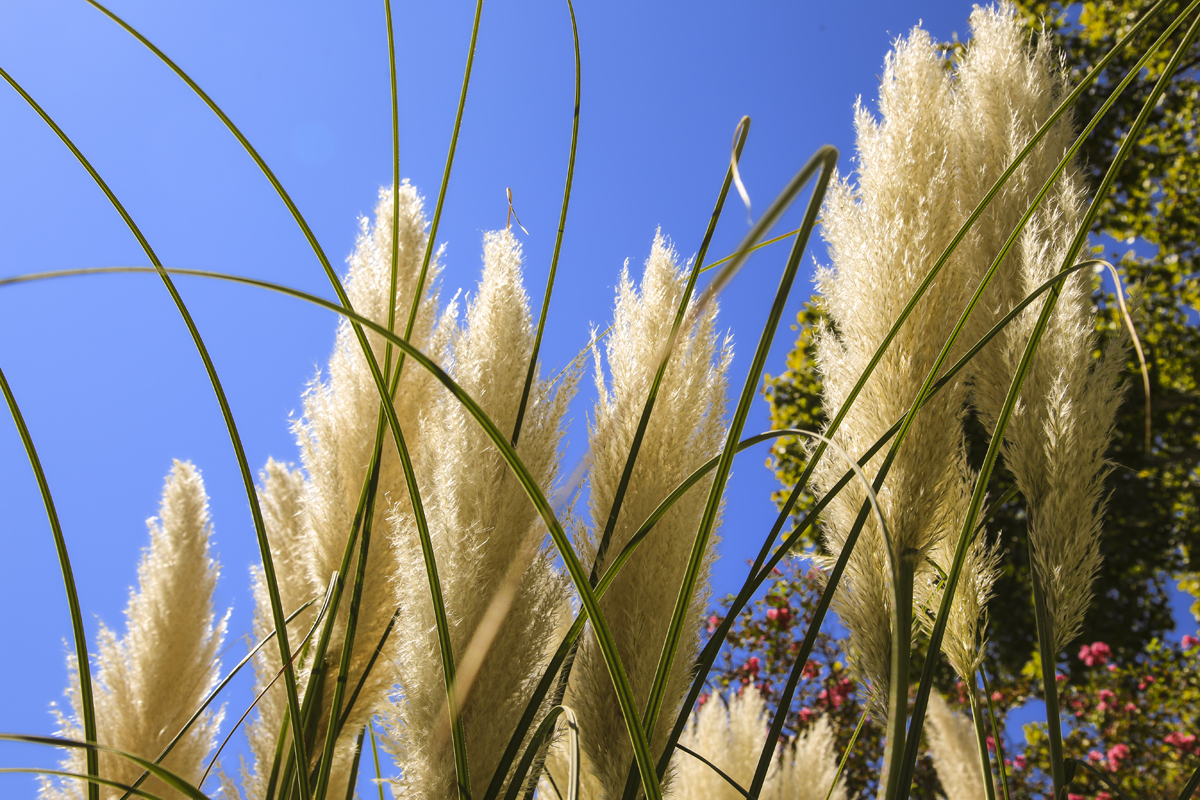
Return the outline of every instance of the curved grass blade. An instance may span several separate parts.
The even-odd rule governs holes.
[[[765,557],[775,536],[785,523],[813,465],[811,461],[779,514],[755,566],[738,596],[697,660],[693,685],[678,715],[668,745],[674,745],[682,731],[692,708],[704,685],[704,680],[734,623],[749,599],[769,576],[774,568],[816,521],[821,511],[854,476],[848,471],[816,504],[769,559]],[[930,397],[949,381],[1005,327],[1032,303],[1075,271],[1090,267],[1095,263],[1089,260],[1049,279],[1019,303],[1007,314],[934,384],[926,398]],[[852,528],[846,544],[829,576],[798,657],[806,661],[821,625],[869,509],[865,501],[858,519]],[[898,420],[857,462],[863,466],[900,430],[903,420]],[[881,486],[891,461],[886,459],[876,479]],[[669,763],[669,748],[660,759],[658,768],[664,771]]]
[[[103,752],[115,754],[149,771],[169,786],[192,800],[211,800],[204,793],[173,772],[154,763],[116,748],[100,744],[90,743],[59,737],[13,734],[0,734],[0,741],[9,741],[45,745],[70,749],[84,749],[98,753]],[[93,777],[80,775],[79,777],[92,781]]]
[[[76,586],[63,533],[49,485],[32,439],[14,395],[2,369],[0,369],[0,385],[37,481],[51,529],[63,579],[71,621],[79,683],[81,713],[85,738],[92,742],[98,739],[88,651]],[[99,777],[99,764],[97,751],[89,750],[86,755],[87,775],[93,780]],[[99,800],[99,791],[94,783],[89,783],[89,800]]]
[[[1132,800],[1132,798],[1118,787],[1105,775],[1086,762],[1078,759],[1069,758],[1065,761],[1074,765],[1076,769],[1083,768],[1092,774],[1103,783],[1122,800]]]
[[[597,555],[592,567],[591,578],[593,585],[598,578],[600,566],[604,562],[636,462],[674,346],[682,329],[698,276],[724,205],[734,174],[736,158],[740,156],[750,129],[750,118],[744,116],[737,126],[733,151],[733,156],[687,283],[681,295],[676,315],[665,347],[661,348],[658,354],[658,367],[648,393],[620,480],[615,491],[612,506],[597,548]]]
[[[289,664],[285,664],[267,686],[262,689],[226,736],[212,757],[202,776],[200,783],[202,784],[218,761],[219,755],[251,711],[280,678],[288,672]],[[336,582],[336,575],[327,590],[322,605],[307,634],[291,656],[293,660],[299,657],[305,645],[309,641],[329,610],[332,595]],[[165,750],[154,762],[156,764],[167,755]],[[143,775],[134,786],[139,785],[147,775]],[[301,612],[303,608],[294,613],[293,617]],[[249,656],[242,664],[249,660]]]
[[[218,683],[201,704],[197,710],[154,760],[155,764],[160,764],[169,754],[206,709],[233,679],[243,667],[247,665],[276,634],[273,630],[250,650],[248,654]],[[286,622],[289,623],[315,602],[315,598],[302,605],[287,618]],[[149,772],[144,772],[131,787],[135,789],[150,776]],[[127,800],[129,793],[128,791],[120,800]]]
[[[559,716],[567,715],[569,728],[572,732],[576,751],[578,750],[578,725],[574,712],[566,706],[556,704],[546,715],[538,726],[525,749],[505,793],[504,800],[515,800],[528,779],[529,772],[538,753],[549,738],[553,731]],[[577,768],[573,766],[572,771],[577,774]],[[578,758],[577,753],[574,760],[577,765]]]
[[[376,777],[376,782],[379,792],[380,800],[385,800],[382,777],[373,720],[369,720],[366,727],[369,732],[373,759]]]
[[[817,180],[802,225],[787,263],[750,367],[709,492],[709,497],[697,532],[647,702],[644,726],[653,732],[666,694],[667,684],[706,553],[709,539],[714,529],[739,438],[758,388],[764,366],[804,251],[837,161],[837,149],[827,145],[821,148],[797,174],[742,242],[743,257],[730,263],[715,278],[695,306],[700,307],[731,279],[746,258],[745,250],[761,239],[787,208],[815,173]],[[632,800],[630,786],[627,782],[626,800]]]
[[[844,751],[833,780],[825,796],[825,800],[830,800],[845,769],[846,765],[861,732],[868,718],[868,712],[864,711],[857,724],[845,751]]]
[[[834,416],[826,430],[827,435],[835,433],[882,356],[918,302],[966,233],[1011,175],[1058,120],[1097,79],[1115,56],[1139,35],[1154,15],[1166,5],[1167,0],[1159,0],[1095,66],[1063,101],[1047,121],[1034,135],[972,212],[917,289],[878,348],[843,405]],[[792,510],[798,501],[825,449],[822,443],[813,455],[785,503],[784,508],[749,572],[751,576],[761,571],[762,565]],[[711,652],[706,649],[705,661],[700,664],[701,676],[697,678],[676,724],[672,741],[676,741],[687,719],[686,714],[702,689],[698,687],[716,657],[716,647]],[[740,611],[750,599],[749,581],[739,593],[733,605]],[[723,641],[735,617],[730,615],[711,641]],[[666,769],[670,751],[668,747],[660,762],[660,772]]]
[[[750,793],[756,799],[762,791],[774,752],[780,740],[792,699],[820,629],[820,622],[815,617],[810,625],[779,701],[751,783]],[[890,541],[887,524],[878,501],[879,480],[874,486],[863,470],[863,463],[856,462],[852,455],[834,441],[816,432],[804,431],[802,435],[823,442],[848,463],[853,473],[863,484],[867,493],[867,500],[874,512],[885,541]],[[902,597],[897,597],[897,589],[893,586],[892,625],[896,626],[904,621],[897,608]],[[900,567],[896,555],[888,546],[894,572]],[[848,540],[843,552],[847,558],[854,545]],[[822,603],[827,595],[832,598],[828,585],[822,594]],[[908,597],[908,608],[911,615],[911,597]]]
[[[987,484],[998,457],[1003,438],[1025,378],[1032,365],[1033,356],[1044,333],[1060,293],[1061,284],[1050,291],[1024,351],[1001,412],[974,489],[947,583],[938,617],[930,636],[930,653],[939,652],[959,574],[965,561],[969,532],[973,527],[981,508]],[[1152,90],[1120,147],[1096,194],[1064,259],[1064,269],[1074,260],[1083,246],[1102,199],[1107,193],[1120,167],[1187,49],[1200,31],[1200,16],[1191,26]],[[1043,652],[1042,664],[1055,795],[1060,794],[1065,783],[1060,722],[1056,713],[1050,720],[1051,711],[1056,711],[1057,688],[1054,678],[1054,660],[1052,652]],[[909,740],[902,766],[903,774],[898,796],[908,798],[916,757],[916,743],[919,739],[937,658],[931,658],[926,661],[913,709]],[[1152,53],[1200,2],[1193,2],[1174,22],[1152,48]],[[1050,643],[1049,632],[1043,633],[1039,623],[1039,643]]]
[[[991,692],[985,670],[980,666],[979,673],[982,683],[997,752],[997,765],[1003,793],[1005,800],[1011,800],[1004,754],[1004,749]]]
[[[558,263],[571,194],[577,147],[579,127],[581,91],[581,64],[578,31],[575,14],[571,0],[567,0],[572,26],[575,62],[575,94],[572,132],[565,188],[551,264],[523,390],[517,411],[511,443],[516,448],[534,378]]]
[[[282,609],[263,520],[253,479],[227,398],[203,340],[181,296],[150,245],[117,197],[75,144],[39,104],[4,70],[0,68],[0,74],[21,96],[64,143],[97,184],[131,231],[157,271],[182,317],[202,360],[223,416],[239,467],[249,502],[264,568],[264,576],[268,584],[275,628],[282,633],[277,638],[283,664],[291,663]],[[289,705],[298,705],[293,677],[290,673],[287,680]],[[310,800],[306,786],[301,800]],[[89,799],[93,800],[96,793],[89,789]],[[81,676],[85,667],[81,665]],[[87,758],[92,759],[90,751]]]
[[[395,331],[395,311],[398,277],[398,249],[399,205],[397,201],[397,194],[400,181],[400,167],[398,107],[398,96],[395,54],[395,45],[391,4],[390,0],[384,0],[387,37],[390,86],[392,132],[392,175],[393,207],[391,236],[392,238],[387,326],[389,331]],[[388,341],[385,345],[384,368],[385,378],[389,377],[392,366],[392,344]],[[418,288],[417,297],[420,297],[421,288]],[[415,304],[413,310],[415,315]]]
[[[408,487],[427,571],[439,634],[439,646],[453,727],[452,735],[461,796],[470,797],[465,746],[465,734],[453,692],[454,674],[453,655],[437,571],[425,518],[407,448],[390,400],[391,395],[371,348],[359,323],[352,326],[379,390],[397,448]],[[87,1],[136,38],[182,79],[226,126],[252,158],[276,191],[301,229],[318,259],[343,307],[350,311],[352,305],[322,248],[298,208],[265,162],[228,116],[185,72],[139,32],[96,0]],[[404,340],[410,336],[437,232],[460,128],[473,61],[482,9],[482,0],[478,0],[462,90],[448,157],[423,260],[423,264]],[[289,676],[289,706],[295,726],[295,746],[300,749],[298,761],[308,763],[305,756],[293,678]],[[273,568],[264,570],[271,596],[276,628],[280,627],[282,615],[277,608],[278,595]],[[301,800],[309,800],[310,792],[306,773],[300,770]],[[405,356],[402,351],[392,384],[397,385]],[[253,498],[252,507],[258,508]],[[279,641],[286,643],[285,635]]]
[[[366,731],[365,726],[359,733],[357,739],[354,756],[352,762],[345,800],[354,800],[358,777],[363,744]]]
[[[677,743],[674,748],[679,750],[702,762],[725,781],[728,785],[736,791],[743,797],[750,799],[750,793],[730,776],[705,757],[688,747]]]
[[[115,781],[85,774],[61,770],[34,768],[0,768],[0,774],[32,774],[76,779],[90,781],[89,785],[106,786],[126,791],[124,797],[135,795],[153,800],[163,800],[163,798],[132,786]]]

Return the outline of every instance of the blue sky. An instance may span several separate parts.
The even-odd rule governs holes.
[[[741,169],[757,215],[821,144],[839,147],[843,171],[852,170],[854,98],[873,98],[889,44],[921,20],[937,39],[966,34],[970,4],[963,2],[594,3],[580,0],[577,7],[583,62],[581,129],[574,191],[542,359],[555,372],[585,346],[591,324],[607,325],[619,270],[627,258],[636,276],[659,226],[686,258],[697,250],[723,175],[734,129],[743,113],[754,120]],[[70,549],[91,642],[101,620],[117,629],[171,458],[190,459],[204,472],[223,575],[217,607],[232,607],[229,663],[240,657],[251,614],[247,567],[258,558],[248,506],[216,402],[182,322],[156,277],[106,275],[0,288],[0,359],[39,449]],[[255,276],[331,296],[319,264],[266,181],[219,122],[179,80],[127,34],[83,2],[9,0],[0,13],[0,63],[54,116],[112,186],[166,264]],[[114,7],[193,76],[241,127],[288,189],[337,268],[350,253],[360,216],[371,213],[379,186],[391,183],[390,108],[383,4],[219,0],[187,4],[114,0]],[[570,138],[573,80],[570,22],[564,1],[487,2],[459,147],[438,240],[447,244],[442,295],[471,291],[479,273],[482,232],[504,226],[508,186],[523,224],[529,294],[540,299],[554,241]],[[305,385],[329,356],[336,322],[329,313],[260,291],[193,279],[178,281],[222,376],[252,467],[299,458],[288,425]],[[16,93],[0,88],[0,144],[6,157],[0,191],[0,274],[147,263],[142,251],[85,172]],[[12,425],[0,425],[0,604],[0,632],[11,653],[0,666],[7,692],[0,709],[2,731],[51,732],[50,701],[62,699],[69,621],[48,525],[27,460]],[[474,3],[395,3],[399,79],[401,172],[433,203],[441,178],[465,60]],[[764,450],[740,457],[729,492],[715,592],[733,592],[774,517]],[[722,297],[721,323],[733,331],[736,354],[730,384],[740,388],[787,253],[778,247],[756,256]],[[731,205],[717,232],[709,260],[728,254],[748,228],[742,207]],[[572,413],[570,464],[581,456],[590,395],[583,395]],[[825,254],[814,242],[784,322],[809,294],[813,260]],[[53,754],[7,746],[4,764],[52,763]],[[782,329],[766,371],[780,373],[792,334]],[[762,402],[756,403],[746,432],[768,429]],[[250,701],[242,685],[227,700],[235,715]],[[4,776],[3,785],[29,793],[28,778]],[[777,230],[795,227],[799,206]]]

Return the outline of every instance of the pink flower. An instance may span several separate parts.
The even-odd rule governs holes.
[[[807,723],[809,719],[815,715],[815,711],[810,708],[804,708],[799,711],[799,717],[802,723]]]
[[[775,621],[779,615],[779,610],[775,608],[771,608],[766,611],[766,615],[767,619],[771,621]]]
[[[1139,682],[1138,686],[1139,690],[1144,690],[1147,685],[1157,682],[1153,675],[1146,675]]]
[[[988,750],[994,752],[996,748],[995,738],[990,735],[986,737],[986,742]]]
[[[1116,772],[1120,765],[1121,760],[1128,757],[1130,751],[1128,745],[1119,742],[1111,747],[1108,754],[1108,767],[1110,772]]]
[[[1062,683],[1067,680],[1067,676],[1062,673],[1058,673],[1055,678],[1057,683]]]
[[[1188,650],[1200,645],[1200,639],[1194,636],[1188,635],[1183,635],[1181,642],[1183,649]]]
[[[1114,692],[1108,689],[1101,689],[1099,692],[1099,698],[1103,701],[1107,702],[1115,699],[1115,695]]]
[[[751,674],[757,674],[760,668],[760,661],[758,657],[750,657],[744,666],[745,671]]]
[[[1124,707],[1124,711],[1127,713],[1138,713],[1139,711],[1137,705],[1131,702],[1127,702]]]
[[[1113,672],[1117,671],[1118,667],[1116,664],[1108,664],[1106,668],[1107,668],[1108,671]]]
[[[1181,731],[1175,731],[1164,737],[1164,742],[1177,748],[1182,754],[1192,750],[1197,738],[1194,734],[1188,734]]]
[[[1098,763],[1105,761],[1105,756],[1103,752],[1098,750],[1092,749],[1094,750],[1089,751],[1086,757],[1089,762]]]
[[[1024,770],[1026,766],[1026,758],[1024,754],[1018,754],[1013,760],[1013,764],[1017,770]]]
[[[708,700],[710,696],[708,693],[702,693],[698,698],[697,702],[699,706],[703,706]]]
[[[1068,793],[1067,800],[1088,800],[1082,795],[1072,793]]]
[[[991,695],[991,700],[994,702],[1000,702],[1003,698],[1003,694],[999,691],[993,691]]]
[[[1105,642],[1095,642],[1091,645],[1085,645],[1080,649],[1078,657],[1086,666],[1105,665],[1111,655],[1111,649]]]

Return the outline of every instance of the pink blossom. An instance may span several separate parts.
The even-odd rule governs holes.
[[[996,748],[995,738],[990,735],[986,737],[986,742],[988,750],[994,752]]]
[[[1183,649],[1188,650],[1200,645],[1200,639],[1194,636],[1188,635],[1183,635],[1181,642]]]
[[[802,723],[807,723],[810,718],[814,716],[816,712],[810,708],[804,708],[799,711],[799,717]]]
[[[771,608],[766,611],[766,615],[767,619],[771,621],[775,621],[779,615],[779,610],[775,608]]]
[[[1087,753],[1087,761],[1094,763],[1099,763],[1105,761],[1105,756],[1103,752],[1098,750],[1093,749]]]
[[[1013,765],[1019,770],[1024,770],[1026,766],[1026,758],[1024,754],[1018,754],[1013,760]]]
[[[709,693],[702,693],[698,698],[697,702],[699,706],[703,706],[708,700],[710,696]]]
[[[1138,686],[1139,690],[1144,690],[1147,685],[1157,682],[1153,675],[1146,675],[1139,682]]]
[[[1124,709],[1125,713],[1139,713],[1139,709],[1136,704],[1129,702],[1125,704]]]
[[[1078,657],[1086,666],[1105,665],[1111,655],[1111,649],[1106,643],[1097,641],[1090,645],[1085,645],[1080,649]]]
[[[1110,772],[1116,772],[1120,765],[1121,760],[1128,757],[1130,750],[1127,744],[1119,743],[1111,747],[1108,754],[1108,767]]]
[[[758,657],[750,657],[744,666],[745,671],[751,674],[758,674],[760,667],[760,661]]]
[[[1099,698],[1103,701],[1107,702],[1115,699],[1115,693],[1108,689],[1101,689],[1099,692]]]
[[[1185,733],[1181,731],[1175,731],[1164,737],[1164,742],[1173,746],[1182,752],[1186,752],[1192,749],[1196,742],[1197,737],[1193,734]]]
[[[1003,694],[999,691],[993,691],[991,695],[991,700],[994,702],[1000,702],[1003,698]]]

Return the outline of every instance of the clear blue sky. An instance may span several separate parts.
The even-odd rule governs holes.
[[[836,145],[845,171],[853,154],[852,105],[859,94],[872,101],[889,44],[920,21],[939,39],[966,34],[967,2],[770,2],[678,4],[579,0],[583,87],[578,166],[543,360],[548,370],[563,366],[586,344],[590,323],[607,324],[619,269],[626,258],[637,275],[659,225],[686,258],[697,249],[727,162],[733,129],[743,113],[754,120],[741,171],[758,214],[820,144]],[[91,643],[101,619],[117,629],[171,458],[190,459],[203,470],[223,575],[217,606],[232,607],[229,664],[240,658],[251,612],[247,567],[258,558],[247,502],[213,394],[179,316],[156,277],[106,275],[0,288],[0,359],[39,448],[71,553]],[[319,264],[270,186],[219,122],[151,53],[81,0],[8,0],[0,10],[0,62],[58,121],[110,183],[167,265],[247,274],[331,296]],[[337,268],[353,248],[358,216],[371,213],[378,187],[391,181],[390,109],[383,4],[215,0],[189,4],[115,0],[113,7],[192,74],[252,140],[290,192]],[[439,242],[448,243],[443,288],[471,290],[479,273],[482,232],[504,225],[508,186],[530,235],[524,238],[529,294],[540,299],[554,241],[570,137],[573,73],[569,16],[562,0],[488,0]],[[181,288],[223,378],[252,467],[299,458],[287,423],[307,382],[329,356],[336,321],[329,313],[255,290],[181,278]],[[76,161],[15,93],[0,87],[0,274],[147,263],[137,243]],[[61,699],[70,626],[51,537],[34,480],[14,427],[0,424],[0,637],[5,643],[0,731],[53,731],[48,703]],[[474,3],[396,3],[402,171],[432,203],[438,190],[464,65]],[[715,592],[734,591],[775,514],[768,496],[775,486],[760,450],[740,458],[730,490]],[[740,387],[787,252],[777,247],[754,258],[722,298],[722,320],[736,338],[731,384]],[[745,211],[731,204],[710,254],[729,253],[746,230]],[[51,764],[54,754],[5,745],[3,765]],[[590,397],[584,394],[573,413],[571,456],[581,456]],[[778,373],[792,338],[785,326],[772,353],[767,372]],[[810,254],[784,323],[809,294]],[[228,696],[229,713],[238,715],[250,699],[244,684]],[[746,432],[766,430],[765,405],[757,403]],[[29,778],[4,776],[3,789],[31,793]]]

